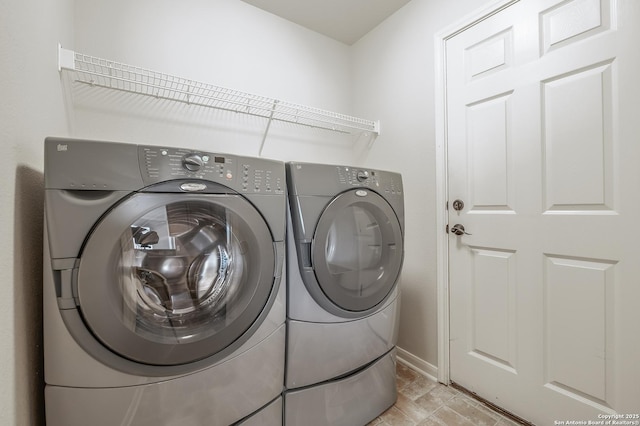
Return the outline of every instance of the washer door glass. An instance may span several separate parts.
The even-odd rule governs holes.
[[[271,235],[265,222],[250,204],[239,196],[181,196],[176,200],[176,194],[136,194],[109,213],[97,227],[83,252],[78,281],[78,290],[82,314],[94,334],[113,351],[138,362],[162,365],[182,364],[204,358],[222,350],[237,339],[251,326],[267,303],[274,281],[274,252]]]
[[[312,261],[317,280],[324,294],[337,306],[348,311],[363,311],[373,308],[385,299],[392,291],[400,272],[403,254],[402,245],[402,234],[398,219],[390,205],[379,195],[373,191],[353,190],[341,194],[332,200],[319,219],[312,245]]]

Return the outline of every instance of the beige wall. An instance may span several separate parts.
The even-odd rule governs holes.
[[[43,423],[41,301],[43,179],[42,140],[50,133],[65,134],[67,130],[57,69],[57,42],[70,42],[73,29],[71,0],[28,2],[17,0],[0,0],[0,90],[1,95],[0,108],[0,222],[2,241],[0,259],[3,295],[0,301],[0,425],[35,425]]]
[[[102,0],[98,1],[75,1],[75,42],[73,48],[79,52],[237,90],[332,111],[349,113],[351,109],[349,47],[238,0],[189,0],[185,2],[170,0]],[[179,146],[245,155],[257,155],[266,123],[265,119],[168,102],[156,102],[149,98],[105,91],[84,86],[72,92],[72,135],[77,137]],[[262,156],[282,160],[351,162],[350,140],[337,133],[307,129],[298,126],[272,123]],[[149,10],[153,10],[153,19],[149,19]]]
[[[57,42],[70,49],[254,93],[382,121],[382,134],[368,152],[363,142],[325,132],[303,130],[289,126],[273,127],[265,146],[265,157],[364,165],[403,172],[407,210],[406,255],[402,284],[403,289],[400,347],[434,368],[437,361],[435,277],[435,183],[433,34],[480,4],[477,0],[414,0],[353,46],[346,46],[235,0],[189,0],[187,9],[184,2],[161,0],[75,2],[71,0],[28,1],[0,0],[0,94],[0,140],[3,152],[0,158],[0,224],[4,241],[0,263],[4,281],[4,297],[0,299],[0,425],[34,425],[43,424],[41,307],[43,172],[42,141],[47,135],[80,137],[185,146],[243,154],[256,155],[264,128],[262,123],[163,104],[151,104],[133,98],[115,97],[89,91],[70,91],[57,71]],[[150,8],[154,10],[154,19],[147,19]]]
[[[351,108],[349,47],[236,0],[139,0],[134,3],[122,0],[96,1],[51,0],[43,2],[0,0],[0,94],[0,142],[4,152],[0,156],[0,222],[5,243],[1,248],[0,265],[5,283],[0,308],[0,425],[43,425],[42,302],[43,141],[46,136],[67,136],[181,146],[256,156],[265,128],[264,121],[169,103],[151,102],[144,98],[72,86],[57,71],[57,43],[69,49],[227,87],[348,114]],[[331,132],[273,124],[265,145],[264,156],[286,160],[337,162],[352,163],[351,139]]]
[[[437,364],[436,246],[435,100],[434,38],[436,33],[456,23],[466,15],[489,3],[476,0],[413,0],[352,47],[354,114],[375,117],[381,120],[381,134],[364,160],[367,165],[399,171],[403,174],[406,208],[405,260],[401,282],[402,298],[400,333],[398,346],[416,358],[417,366],[434,375]]]

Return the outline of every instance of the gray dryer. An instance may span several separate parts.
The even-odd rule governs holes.
[[[404,205],[401,175],[396,173],[357,167],[293,162],[286,165],[290,211],[287,242],[288,260],[288,327],[285,408],[285,425],[319,425],[348,426],[368,423],[396,401],[395,373],[395,346],[398,330],[399,290],[397,285],[403,261],[404,227]]]

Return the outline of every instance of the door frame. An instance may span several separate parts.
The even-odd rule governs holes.
[[[437,288],[437,330],[438,354],[437,377],[438,381],[445,384],[450,384],[450,365],[449,342],[450,336],[449,299],[449,236],[446,230],[448,218],[447,200],[448,186],[447,149],[448,145],[447,124],[446,63],[446,42],[458,34],[520,1],[521,0],[494,0],[477,10],[465,16],[455,23],[435,34],[435,104],[436,156],[436,186],[437,266],[436,282]]]

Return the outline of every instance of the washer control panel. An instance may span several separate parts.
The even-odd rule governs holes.
[[[172,148],[145,146],[139,146],[139,162],[143,180],[146,185],[177,179],[183,179],[206,180],[222,184],[242,193],[259,193],[283,195],[286,187],[282,165],[276,161],[231,155],[200,152],[179,148]]]
[[[183,157],[182,162],[184,168],[189,171],[196,172],[200,170],[205,164],[205,160],[208,161],[209,157],[205,155],[201,155],[196,153],[189,153]]]

